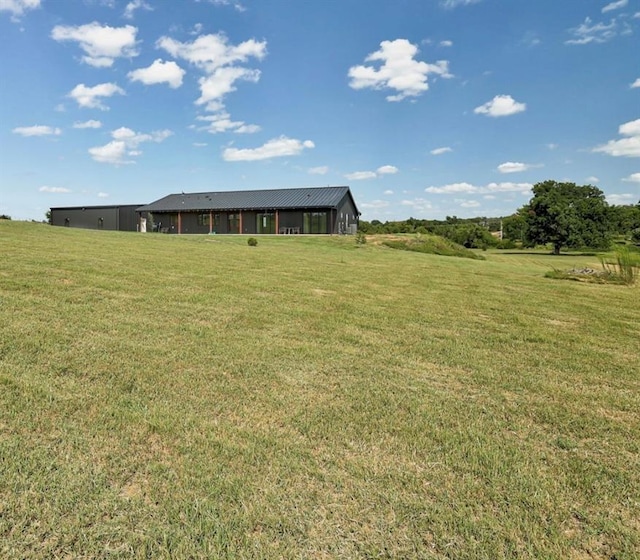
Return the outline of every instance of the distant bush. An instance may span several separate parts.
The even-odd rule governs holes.
[[[513,240],[509,239],[504,239],[502,240],[501,240],[497,243],[496,248],[501,250],[508,249],[513,249],[518,248],[516,244]]]
[[[252,237],[248,238],[247,242],[249,246],[254,247],[258,245],[258,240],[255,238]]]
[[[1,215],[0,216],[0,220],[11,220],[11,217],[9,215],[3,214]]]
[[[435,235],[428,235],[405,239],[383,241],[383,245],[395,249],[419,252],[424,253],[475,259],[484,260],[484,257],[449,240]]]
[[[360,231],[356,234],[355,239],[356,245],[363,245],[367,243],[366,235],[361,231]]]

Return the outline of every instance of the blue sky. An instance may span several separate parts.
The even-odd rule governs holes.
[[[349,185],[365,220],[509,215],[529,200],[533,183],[550,179],[597,185],[612,204],[635,204],[640,197],[640,0],[109,0],[0,0],[0,212],[16,219],[41,219],[51,206],[148,203],[170,193],[336,185]]]

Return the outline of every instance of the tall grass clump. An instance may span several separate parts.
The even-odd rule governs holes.
[[[600,262],[607,276],[614,281],[627,285],[633,285],[637,280],[640,267],[640,259],[638,255],[630,250],[628,246],[616,247],[615,256],[613,259],[600,256]]]

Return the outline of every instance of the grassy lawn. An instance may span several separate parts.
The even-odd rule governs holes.
[[[484,558],[633,559],[640,555],[640,288],[550,280],[543,275],[553,267],[598,266],[598,257],[486,252],[484,261],[399,251],[371,243],[357,248],[353,238],[260,237],[258,247],[248,247],[246,237],[146,235],[78,230],[0,221],[0,558]]]

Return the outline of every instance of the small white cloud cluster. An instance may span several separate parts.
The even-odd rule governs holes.
[[[299,155],[305,149],[310,149],[315,147],[314,143],[310,140],[302,141],[284,136],[279,136],[281,137],[270,140],[260,147],[252,149],[240,149],[231,147],[227,148],[223,151],[223,157],[225,161],[252,161],[263,160],[278,157]]]
[[[397,39],[393,41],[381,41],[380,50],[373,52],[366,57],[365,62],[380,62],[379,69],[373,66],[361,65],[351,67],[348,72],[348,76],[351,80],[349,84],[352,89],[362,89],[369,88],[377,90],[387,89],[396,90],[397,94],[386,96],[387,101],[400,101],[409,97],[417,97],[429,89],[428,76],[432,74],[445,78],[453,77],[448,68],[448,61],[444,60],[438,61],[434,64],[430,64],[414,59],[418,52],[418,48],[406,39]]]
[[[56,25],[52,30],[51,37],[58,42],[67,41],[76,41],[85,53],[81,61],[95,67],[111,67],[116,58],[125,57],[129,58],[137,56],[139,52],[136,47],[136,40],[137,28],[129,25],[122,27],[113,27],[100,25],[97,21],[88,24],[77,26]]]
[[[426,188],[425,191],[431,194],[481,194],[504,193],[510,192],[519,193],[525,195],[530,193],[533,186],[531,183],[516,183],[510,182],[494,183],[490,183],[484,187],[480,186],[476,186],[466,182],[454,183],[438,187],[432,186]]]
[[[177,59],[183,59],[203,71],[206,75],[199,79],[200,90],[201,94],[196,104],[205,106],[208,110],[215,111],[221,109],[223,98],[229,93],[236,90],[235,83],[240,80],[258,82],[261,71],[241,66],[251,58],[262,60],[266,55],[266,42],[261,42],[251,39],[234,46],[230,44],[226,36],[221,33],[200,36],[192,42],[181,42],[166,36],[160,38],[156,45]]]
[[[149,67],[137,69],[128,73],[128,76],[131,81],[137,81],[147,85],[166,83],[174,90],[182,85],[183,77],[186,72],[173,61],[169,61],[165,62],[161,59],[156,59]]]
[[[80,107],[87,108],[95,108],[105,111],[109,108],[101,102],[101,98],[106,98],[117,94],[121,96],[125,94],[124,90],[114,83],[104,83],[89,87],[82,83],[77,85],[68,95],[77,102]]]
[[[126,127],[122,127],[111,132],[113,140],[105,145],[92,148],[88,150],[93,159],[98,162],[119,165],[135,163],[135,161],[129,158],[139,156],[143,153],[138,149],[139,145],[145,142],[153,142],[160,143],[172,135],[172,132],[168,130],[156,131],[149,134],[138,133]]]
[[[528,170],[534,167],[539,167],[539,165],[529,164],[524,163],[520,162],[506,162],[499,165],[497,169],[500,173],[505,174],[523,172]]]
[[[617,0],[606,5],[601,9],[602,13],[606,13],[607,12],[612,11],[626,7],[628,4],[628,0]]]
[[[380,166],[376,171],[358,171],[344,175],[348,180],[361,180],[372,179],[376,178],[380,176],[389,175],[398,173],[398,168],[394,166],[390,165]]]
[[[442,155],[453,151],[452,148],[447,146],[448,147],[442,147],[434,149],[430,151],[431,155]]]
[[[619,128],[619,134],[625,138],[615,140],[611,140],[604,144],[593,149],[593,152],[598,152],[617,157],[640,157],[640,118],[623,124]]]
[[[499,117],[508,116],[522,112],[526,110],[526,104],[524,103],[517,102],[509,95],[497,95],[490,101],[474,109],[474,113],[486,115],[492,117]]]
[[[0,12],[6,11],[12,14],[11,19],[16,22],[20,20],[19,19],[26,11],[35,9],[41,6],[41,0],[0,0]]]
[[[39,192],[49,193],[54,194],[64,194],[69,193],[72,191],[70,189],[63,187],[57,187],[45,186],[47,185],[39,187]]]
[[[40,136],[59,136],[62,132],[60,128],[43,125],[33,125],[35,126],[21,127],[17,127],[12,130],[13,133],[18,134],[25,137]]]
[[[242,121],[232,121],[230,115],[227,111],[220,111],[211,115],[200,116],[196,117],[198,121],[207,122],[208,124],[197,129],[204,130],[210,133],[214,134],[231,131],[241,134],[248,134],[260,131],[260,127],[257,125],[247,124]]]
[[[142,9],[149,11],[153,11],[153,8],[143,0],[132,0],[126,5],[125,10],[122,16],[127,19],[133,19],[135,10]]]

